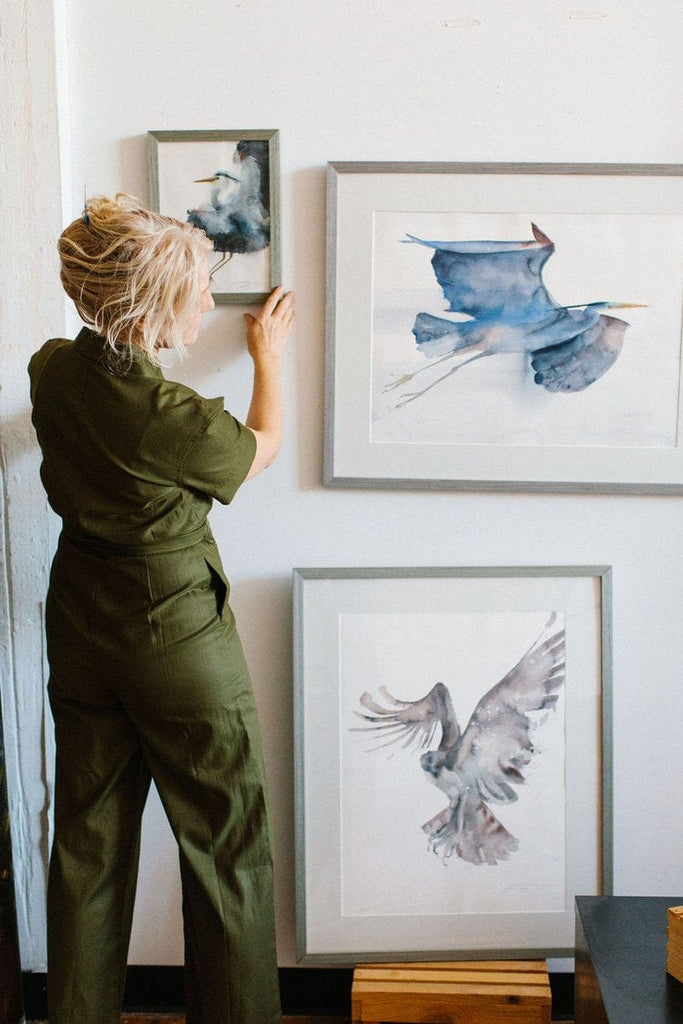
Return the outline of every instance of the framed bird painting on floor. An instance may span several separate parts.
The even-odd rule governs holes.
[[[361,962],[365,960],[569,956],[574,948],[574,895],[611,892],[610,571],[607,567],[300,569],[294,571],[297,783],[297,949],[301,962]]]
[[[213,243],[214,257],[210,265],[212,295],[217,303],[253,303],[262,301],[280,281],[279,148],[278,130],[209,130],[151,131],[147,133],[150,200],[152,208],[202,229]]]
[[[325,481],[330,486],[431,487],[511,490],[683,492],[682,320],[683,298],[683,167],[668,165],[447,164],[333,163],[328,165],[328,250]]]

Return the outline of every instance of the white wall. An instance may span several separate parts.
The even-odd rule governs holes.
[[[280,962],[293,964],[294,917],[291,620],[292,566],[610,564],[614,567],[615,888],[618,893],[674,894],[683,885],[683,820],[679,803],[683,589],[680,578],[683,549],[680,498],[339,491],[322,488],[325,163],[329,160],[675,162],[683,160],[679,58],[683,29],[680,0],[565,0],[350,0],[336,5],[319,0],[165,0],[109,0],[108,4],[63,0],[64,31],[59,56],[65,86],[61,140],[67,156],[63,192],[68,217],[80,212],[84,183],[90,193],[123,190],[147,197],[145,131],[184,128],[279,128],[281,132],[284,278],[298,296],[298,327],[284,372],[289,435],[278,463],[242,490],[231,509],[216,508],[211,521],[233,583],[233,600],[261,708],[274,810]],[[176,963],[182,959],[175,853],[156,801],[147,812],[140,892],[131,959],[139,963]],[[224,394],[236,415],[246,412],[249,378],[240,309],[223,308],[207,317],[204,342],[179,373],[205,394]],[[41,966],[40,914],[22,932],[25,967]],[[18,856],[29,863],[40,862],[35,836],[18,835]],[[17,557],[28,557],[29,539],[15,536]],[[41,907],[40,881],[27,895]],[[31,686],[42,685],[38,665]]]

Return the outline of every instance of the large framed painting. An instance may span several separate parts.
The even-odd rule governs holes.
[[[295,612],[297,873],[297,949],[300,962],[354,963],[377,960],[426,960],[573,955],[575,894],[609,894],[612,885],[610,694],[611,665],[610,570],[606,567],[496,568],[298,569],[294,571]]]
[[[618,492],[683,492],[683,429],[681,386],[683,283],[683,167],[678,165],[614,165],[379,163],[351,163],[328,165],[328,241],[325,484],[335,486],[401,487]]]
[[[191,223],[205,231],[213,244],[214,258],[211,264],[212,295],[217,303],[253,303],[262,301],[280,281],[279,150],[278,130],[207,130],[151,131],[147,133],[150,200],[152,209]]]

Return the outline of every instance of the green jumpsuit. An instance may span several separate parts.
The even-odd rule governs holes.
[[[281,1020],[275,950],[271,858],[260,735],[248,670],[227,598],[230,590],[206,519],[213,499],[228,504],[248,472],[255,454],[255,436],[223,409],[223,399],[203,399],[190,388],[170,381],[139,351],[126,373],[113,373],[103,361],[104,339],[84,328],[75,341],[52,339],[29,362],[33,419],[43,456],[41,475],[50,503],[64,526],[52,567],[46,609],[49,691],[57,742],[54,836],[48,885],[48,995],[50,1024],[118,1024],[125,975],[137,871],[141,817],[150,782],[154,780],[179,847],[183,902],[187,1023],[192,1024],[275,1024]]]

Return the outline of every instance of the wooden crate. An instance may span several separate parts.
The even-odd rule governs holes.
[[[679,981],[683,983],[683,906],[668,908],[667,951],[667,972]]]
[[[352,1019],[355,1024],[388,1024],[395,1021],[404,1024],[524,1024],[551,1024],[551,994],[546,964],[542,961],[462,961],[452,962],[378,964],[358,965],[355,970],[352,991]]]

